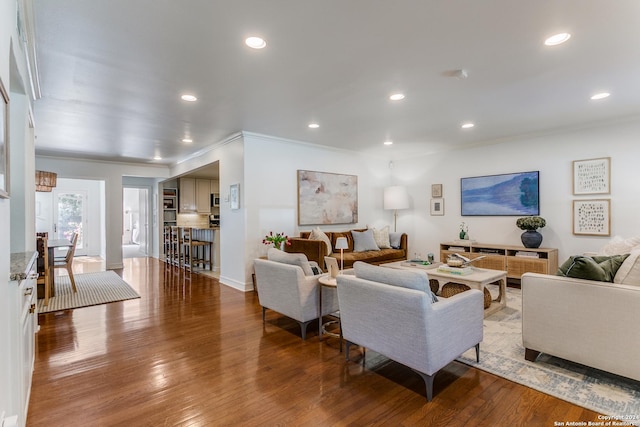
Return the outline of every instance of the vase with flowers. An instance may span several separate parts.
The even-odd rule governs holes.
[[[267,235],[266,235],[262,242],[263,244],[268,245],[273,245],[273,247],[277,249],[282,250],[284,244],[291,245],[289,237],[283,233],[275,233],[275,235],[272,231]]]
[[[468,231],[468,227],[465,222],[462,222],[460,225],[460,229],[459,236],[460,240],[464,240],[469,238]]]
[[[538,248],[542,242],[543,237],[537,230],[546,226],[546,222],[544,218],[537,216],[526,217],[518,218],[516,222],[517,227],[525,231],[521,236],[521,241],[526,248]]]

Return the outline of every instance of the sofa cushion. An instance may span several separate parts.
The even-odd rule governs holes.
[[[606,282],[613,282],[616,273],[629,254],[624,255],[604,256],[596,256],[592,257],[582,256],[572,256],[560,266],[557,275],[567,277]]]
[[[614,283],[640,286],[640,248],[635,250],[631,251],[630,255],[626,258],[618,270],[614,278]]]
[[[354,252],[361,252],[374,250],[375,251],[380,250],[376,243],[374,239],[373,231],[371,229],[361,232],[351,230],[351,232],[354,242],[353,249]]]
[[[390,243],[389,230],[389,226],[386,226],[380,229],[375,228],[371,228],[375,242],[379,249],[390,249],[391,247]]]
[[[332,252],[332,246],[330,238],[318,227],[314,228],[309,235],[309,239],[312,240],[320,240],[325,242],[326,246],[326,255],[330,255]]]
[[[376,266],[360,261],[353,264],[355,276],[362,279],[394,286],[407,288],[429,293],[431,297],[431,302],[437,302],[437,298],[431,290],[427,274],[421,271],[414,271]]]
[[[389,234],[390,244],[391,248],[395,249],[399,249],[401,246],[401,242],[402,234],[404,233],[396,232],[392,232],[390,233]]]
[[[301,267],[306,277],[307,276],[313,276],[314,274],[309,262],[307,258],[304,254],[298,253],[289,253],[279,250],[275,248],[270,248],[267,253],[267,259],[271,261],[294,265]]]
[[[603,255],[610,256],[615,255],[626,254],[630,253],[633,249],[640,249],[640,237],[623,238],[620,236],[616,236],[606,244],[598,251],[598,255]]]

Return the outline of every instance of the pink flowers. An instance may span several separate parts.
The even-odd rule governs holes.
[[[291,245],[290,241],[288,236],[283,233],[278,233],[274,234],[272,231],[267,235],[266,235],[262,242],[263,244],[267,245],[272,244],[275,248],[280,249],[283,242],[287,245]]]

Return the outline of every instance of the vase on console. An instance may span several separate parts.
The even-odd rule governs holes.
[[[543,240],[543,236],[536,230],[528,230],[521,234],[521,240],[525,248],[539,248]]]
[[[537,216],[532,216],[530,217],[525,217],[517,219],[516,223],[517,227],[526,231],[521,236],[521,241],[526,248],[538,248],[542,242],[543,236],[536,230],[545,226],[546,222],[544,218]]]

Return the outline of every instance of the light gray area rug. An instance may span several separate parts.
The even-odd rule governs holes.
[[[44,307],[44,299],[38,299],[38,313],[44,313],[82,307],[90,306],[131,299],[140,298],[140,295],[125,282],[122,278],[112,271],[99,272],[80,274],[75,274],[74,277],[78,292],[74,293],[68,276],[55,276],[55,288],[56,296],[49,299],[48,305]]]
[[[640,382],[611,374],[544,354],[540,355],[535,363],[526,361],[524,357],[525,350],[522,344],[522,322],[521,315],[522,301],[520,289],[507,288],[507,308],[495,313],[484,320],[484,339],[481,345],[480,362],[476,363],[475,350],[466,351],[458,360],[464,363],[561,399],[597,412],[604,415],[636,417],[640,415]],[[497,285],[488,287],[494,297],[498,294]]]

